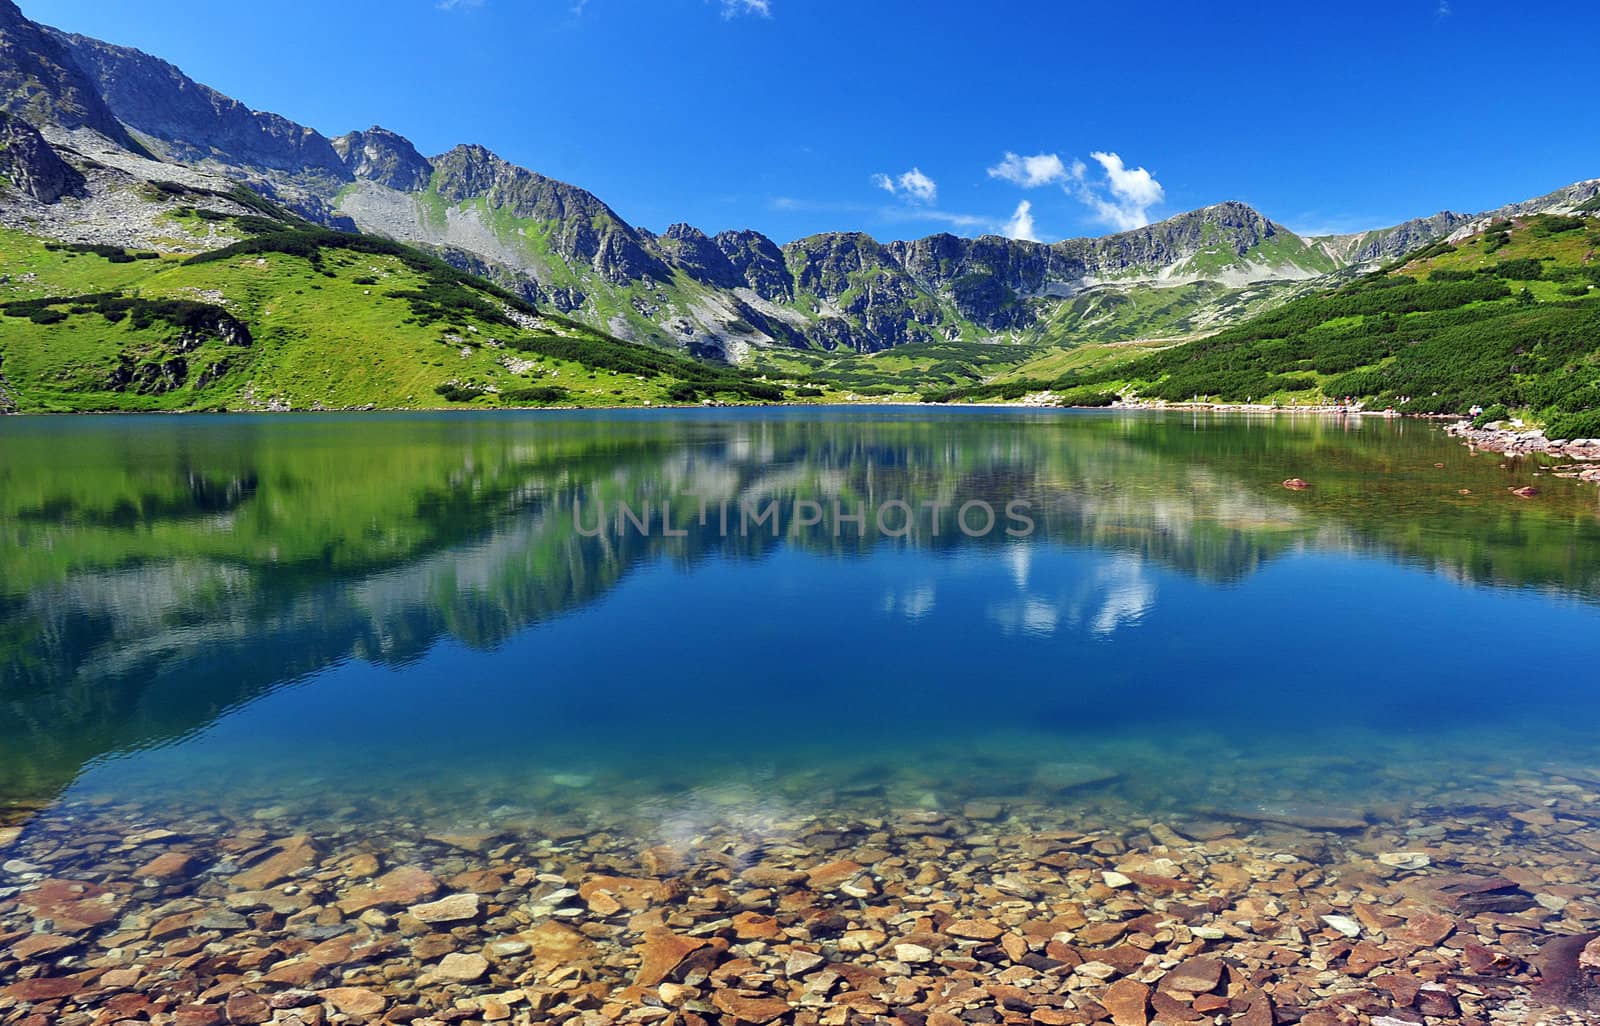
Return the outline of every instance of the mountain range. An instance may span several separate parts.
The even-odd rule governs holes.
[[[1600,194],[1600,180],[1579,183],[1534,199],[1477,215],[1442,212],[1385,229],[1349,235],[1303,237],[1240,202],[1219,203],[1128,232],[1045,244],[987,235],[976,239],[943,234],[883,243],[859,232],[823,233],[781,244],[753,230],[706,233],[682,223],[658,233],[630,224],[599,197],[508,162],[478,144],[426,158],[403,136],[376,127],[331,138],[276,114],[258,112],[191,79],[175,66],[142,52],[32,23],[10,0],[0,0],[0,111],[8,115],[0,168],[14,195],[0,199],[0,223],[73,242],[198,251],[230,242],[214,233],[177,232],[163,215],[183,202],[177,194],[153,195],[139,187],[166,181],[223,193],[236,182],[322,226],[380,236],[432,250],[460,269],[489,278],[529,301],[616,336],[739,364],[761,350],[870,353],[917,342],[1062,343],[1184,337],[1210,331],[1433,242],[1503,217],[1577,209]]]

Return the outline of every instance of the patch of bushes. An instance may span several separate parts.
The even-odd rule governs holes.
[[[1548,237],[1583,228],[1590,222],[1580,216],[1570,216],[1545,214],[1534,218],[1530,223],[1529,228],[1534,237]]]
[[[756,401],[778,402],[784,398],[781,388],[765,382],[758,382],[743,372],[730,367],[702,363],[645,346],[597,336],[582,339],[550,335],[529,335],[508,340],[505,345],[518,351],[537,354],[545,358],[582,364],[586,366],[644,378],[668,377],[690,386],[700,395],[729,394]]]
[[[1579,439],[1600,438],[1600,410],[1589,410],[1579,413],[1562,415],[1552,419],[1547,426],[1546,435],[1553,439]]]
[[[1509,280],[1520,281],[1538,280],[1544,276],[1544,267],[1540,260],[1532,258],[1522,258],[1497,263],[1491,272],[1495,276]]]
[[[54,324],[66,319],[69,314],[98,314],[113,324],[128,320],[133,328],[142,330],[162,322],[174,328],[224,336],[230,341],[247,345],[252,341],[247,326],[219,306],[195,301],[130,297],[115,292],[70,297],[50,297],[12,302],[0,306],[0,316],[30,319],[39,324]],[[58,311],[54,307],[67,307],[68,311]]]
[[[1090,385],[1069,388],[1059,393],[1058,405],[1074,407],[1109,407],[1119,400],[1117,392]]]
[[[999,399],[1005,401],[1015,401],[1030,393],[1050,391],[1054,382],[1036,379],[1020,379],[1015,381],[994,383],[925,392],[920,399],[925,403],[944,403],[963,400],[978,401],[989,399]]]
[[[511,403],[546,404],[563,402],[569,398],[568,390],[559,386],[532,386],[501,391],[499,397],[502,402]]]
[[[486,394],[486,390],[481,387],[454,382],[446,382],[435,387],[434,392],[452,403],[463,403],[470,402]]]
[[[159,253],[144,251],[130,251],[118,246],[97,244],[83,244],[45,243],[45,250],[52,252],[66,252],[73,255],[93,254],[116,264],[126,264],[141,260],[152,260],[159,259]]]
[[[433,324],[446,321],[461,322],[470,317],[483,322],[512,326],[512,322],[503,312],[457,281],[430,280],[417,289],[392,291],[385,294],[390,298],[406,301],[419,324]]]

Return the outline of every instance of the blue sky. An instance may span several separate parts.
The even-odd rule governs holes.
[[[1593,111],[1600,4],[1440,0],[1222,5],[1150,0],[1130,5],[1041,0],[362,0],[236,4],[205,0],[21,0],[32,19],[149,51],[255,108],[278,112],[331,135],[377,123],[406,135],[430,156],[461,142],[480,142],[514,162],[592,190],[631,222],[657,230],[682,219],[709,231],[752,226],[782,241],[822,230],[865,230],[882,239],[1002,231],[1048,240],[1098,234],[1224,200],[1240,199],[1299,231],[1351,231],[1448,209],[1474,212],[1600,174],[1600,136]]]

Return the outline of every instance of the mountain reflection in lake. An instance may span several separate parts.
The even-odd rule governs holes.
[[[1600,528],[1593,489],[1545,477],[1536,502],[1510,495],[1535,469],[1471,454],[1423,423],[1098,414],[922,410],[818,415],[812,412],[7,421],[0,430],[0,725],[11,742],[0,760],[0,790],[47,798],[99,759],[176,745],[150,767],[205,754],[236,775],[253,766],[288,775],[311,749],[321,766],[376,758],[385,731],[422,734],[444,780],[472,761],[482,722],[523,723],[508,752],[542,765],[570,758],[609,764],[682,745],[808,761],[825,724],[829,745],[855,734],[971,743],[996,730],[1146,736],[1181,720],[1185,734],[1271,720],[1298,733],[1391,727],[1395,711],[1479,726],[1533,715],[1559,735],[1570,703],[1593,709],[1586,687],[1550,668],[1596,653],[1594,598],[1600,594]],[[1532,673],[1543,686],[1508,703],[1503,689]],[[1280,486],[1291,475],[1314,482],[1304,493]],[[126,781],[141,760],[124,758],[114,777]],[[781,519],[748,522],[770,504]]]

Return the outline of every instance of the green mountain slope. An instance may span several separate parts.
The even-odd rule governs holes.
[[[1456,242],[1438,242],[1391,266],[1335,290],[1310,295],[1210,337],[1111,366],[1098,362],[1043,379],[1039,364],[1025,365],[1004,380],[951,393],[932,392],[934,398],[982,398],[1051,390],[1174,401],[1211,400],[1297,405],[1346,396],[1405,413],[1465,413],[1473,406],[1526,410],[1560,437],[1600,437],[1600,317],[1600,218],[1539,215],[1490,223],[1484,231]]]
[[[415,250],[383,240],[329,231],[296,220],[227,216],[188,209],[183,216],[228,220],[243,238],[229,246],[193,257],[57,242],[0,229],[0,407],[20,412],[212,410],[533,405],[645,405],[665,402],[777,400],[783,392],[744,373],[623,342],[562,318],[545,315],[518,297]]]

